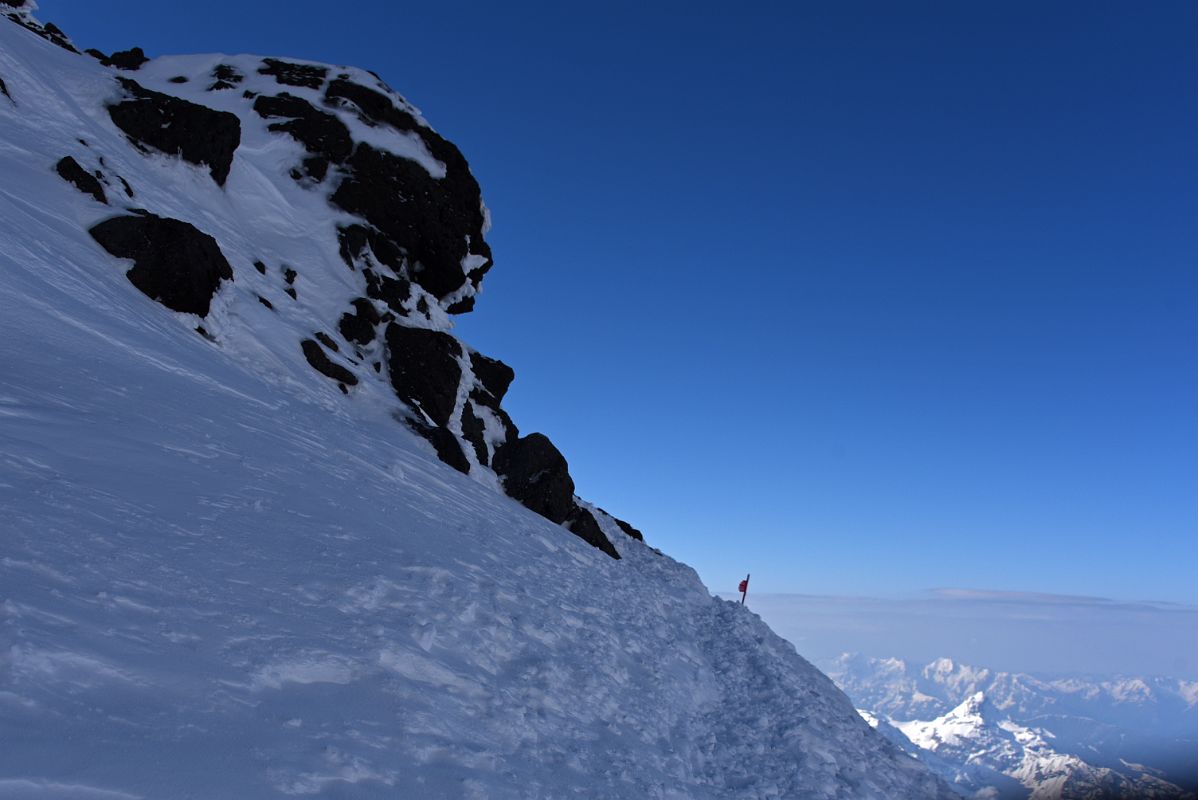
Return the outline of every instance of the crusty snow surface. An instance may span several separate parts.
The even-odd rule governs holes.
[[[502,495],[491,482],[455,473],[394,418],[399,403],[382,382],[357,385],[348,397],[305,363],[297,342],[336,318],[356,289],[336,252],[335,215],[319,192],[295,184],[286,171],[303,154],[289,137],[271,134],[235,91],[200,95],[199,78],[178,88],[165,80],[231,62],[255,82],[257,58],[215,56],[160,60],[131,75],[145,85],[239,113],[244,137],[223,191],[201,167],[131,149],[102,108],[118,92],[112,69],[60,49],[0,17],[0,74],[13,98],[0,100],[0,798],[274,798],[292,794],[350,798],[926,798],[950,795],[946,786],[862,722],[845,696],[746,608],[712,597],[691,570],[603,523],[624,558],[618,562]],[[85,229],[118,212],[117,202],[188,221],[215,237],[235,270],[204,322],[216,343],[194,333],[198,318],[170,311],[141,294]],[[52,167],[65,155],[131,183],[136,200],[109,184],[106,208],[58,178]],[[296,265],[298,301],[283,295],[280,263]],[[271,264],[265,277],[248,265],[257,257]]]

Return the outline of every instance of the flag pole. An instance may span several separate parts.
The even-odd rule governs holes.
[[[747,596],[747,592],[750,574],[746,574],[746,579],[741,583],[742,589],[742,597],[741,604],[744,605]]]

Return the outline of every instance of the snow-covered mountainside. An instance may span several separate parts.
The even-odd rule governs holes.
[[[846,654],[828,667],[828,674],[850,695],[870,724],[966,792],[1005,798],[1112,797],[1194,797],[1195,775],[1191,767],[1198,735],[1198,720],[1190,682],[1159,678],[1039,679],[1025,674],[998,672],[939,659],[917,669],[898,659],[876,659]]]
[[[499,405],[513,371],[452,337],[450,314],[468,312],[491,261],[480,195],[463,157],[374,75],[350,68],[248,56],[191,56],[145,60],[140,52],[81,55],[61,31],[36,21],[22,0],[0,0],[0,600],[0,798],[266,798],[295,795],[365,798],[950,798],[947,785],[864,723],[844,694],[744,607],[711,597],[693,571],[650,548],[637,531],[575,496],[564,458],[543,435],[520,436]]]

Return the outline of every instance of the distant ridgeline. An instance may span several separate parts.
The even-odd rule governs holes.
[[[325,250],[313,252],[309,263],[283,263],[270,252],[270,215],[245,217],[239,230],[208,230],[168,215],[154,202],[159,192],[142,191],[115,171],[110,145],[82,139],[53,166],[64,181],[114,212],[89,228],[91,236],[112,256],[113,269],[129,258],[128,280],[145,295],[172,310],[194,315],[197,332],[221,346],[221,317],[242,304],[262,305],[289,324],[279,326],[313,369],[313,380],[332,380],[350,399],[364,382],[384,382],[403,404],[396,416],[429,442],[444,463],[501,487],[508,495],[613,557],[621,557],[595,518],[605,513],[578,501],[565,458],[544,434],[522,435],[500,404],[515,375],[510,366],[470,349],[448,332],[450,315],[469,312],[493,258],[484,237],[489,222],[477,183],[459,149],[427,126],[418,111],[371,73],[352,68],[251,57],[175,57],[151,60],[137,48],[107,55],[92,49],[79,57],[96,59],[111,72],[111,92],[103,107],[130,147],[149,159],[181,159],[230,196],[261,186],[267,170],[258,153],[293,152],[293,161],[274,170],[295,189],[276,189],[292,203],[277,214],[312,214],[314,233],[327,230]],[[68,51],[79,52],[61,29],[35,20],[25,0],[0,0],[0,9],[10,19]],[[304,297],[305,284],[344,287],[343,297]],[[19,105],[36,99],[11,96],[0,74],[0,102]],[[643,538],[628,522],[611,519],[628,537]],[[289,299],[271,301],[262,287],[273,285]],[[314,270],[345,273],[314,282]],[[293,333],[298,318],[306,334]]]

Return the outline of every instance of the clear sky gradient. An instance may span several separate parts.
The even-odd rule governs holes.
[[[469,158],[493,213],[496,262],[476,312],[460,320],[459,335],[517,370],[507,405],[523,431],[544,430],[567,455],[581,494],[642,528],[651,542],[696,567],[713,590],[731,589],[747,571],[760,591],[872,595],[957,586],[1198,604],[1198,3],[602,3],[231,2],[41,0],[39,18],[59,24],[81,45],[110,50],[141,44],[149,52],[255,52],[354,64],[374,70],[417,105]]]

